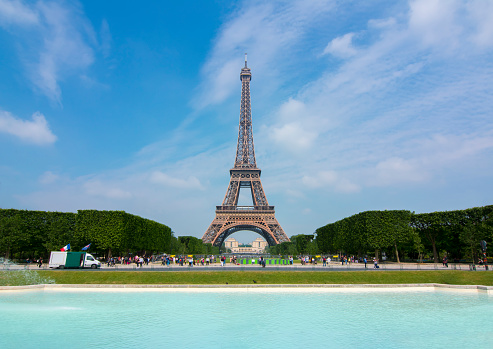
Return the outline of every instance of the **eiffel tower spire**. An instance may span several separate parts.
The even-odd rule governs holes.
[[[240,116],[238,140],[235,164],[234,168],[256,168],[256,163],[254,149],[252,126],[251,104],[250,97],[250,83],[252,76],[251,71],[247,66],[247,55],[245,52],[245,67],[241,69],[240,78],[242,85],[241,99]]]
[[[224,240],[230,235],[241,230],[248,230],[256,232],[265,238],[270,246],[286,241],[290,241],[275,217],[274,206],[269,206],[260,180],[261,170],[257,168],[255,157],[253,138],[250,93],[251,70],[247,67],[247,56],[245,53],[245,67],[241,69],[240,78],[242,85],[239,128],[236,158],[234,166],[230,171],[230,182],[225,196],[221,206],[216,206],[216,216],[206,232],[202,238],[204,243],[211,243],[216,246],[221,246]],[[253,206],[237,206],[241,187],[250,189]]]

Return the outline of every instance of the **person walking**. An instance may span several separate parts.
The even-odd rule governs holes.
[[[365,267],[366,270],[367,268],[367,259],[365,256],[363,260],[364,261]]]

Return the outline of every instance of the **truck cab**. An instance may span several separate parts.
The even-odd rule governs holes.
[[[99,268],[101,267],[101,263],[94,257],[91,254],[87,253],[86,254],[84,261],[84,267],[87,268],[92,268],[94,269]]]

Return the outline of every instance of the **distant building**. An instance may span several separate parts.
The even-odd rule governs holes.
[[[269,244],[265,240],[259,237],[251,243],[251,247],[246,247],[240,246],[239,242],[233,238],[228,239],[224,242],[226,249],[230,249],[232,253],[248,253],[259,254],[264,252],[265,248]]]

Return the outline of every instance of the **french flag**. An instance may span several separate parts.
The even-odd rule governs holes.
[[[91,244],[91,243],[87,245],[80,250],[85,251],[89,249]]]
[[[60,251],[66,251],[70,250],[70,244],[67,244],[67,245],[61,248]]]

